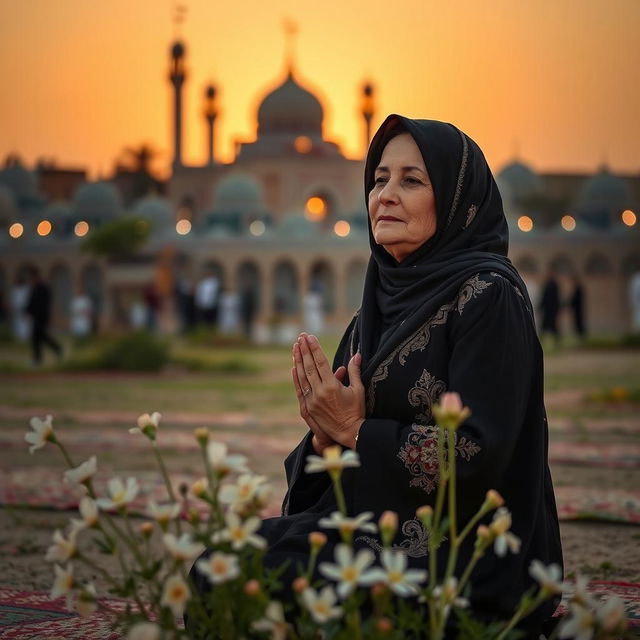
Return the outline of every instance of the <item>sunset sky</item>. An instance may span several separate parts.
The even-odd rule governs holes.
[[[376,125],[390,112],[453,121],[480,144],[495,170],[517,156],[539,170],[596,170],[605,160],[613,171],[640,174],[640,0],[459,0],[452,2],[425,0],[355,0],[258,0],[244,1],[182,0],[188,11],[179,31],[187,47],[188,78],[185,93],[185,162],[198,164],[206,159],[202,93],[211,79],[219,89],[220,116],[216,128],[216,152],[219,160],[231,161],[234,140],[254,140],[256,109],[263,95],[284,79],[286,40],[282,24],[286,17],[298,24],[295,52],[297,79],[321,99],[325,107],[325,136],[339,144],[350,158],[363,154],[363,124],[359,114],[360,88],[365,77],[375,82],[377,93]],[[175,2],[165,0],[0,0],[0,163],[9,152],[16,152],[30,165],[39,157],[55,158],[62,166],[87,167],[92,175],[110,173],[114,159],[124,147],[148,143],[160,152],[158,167],[166,171],[171,159],[171,94],[168,80],[169,48],[178,30],[173,21]]]

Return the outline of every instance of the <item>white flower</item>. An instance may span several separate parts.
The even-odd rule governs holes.
[[[529,570],[529,573],[540,585],[542,589],[549,595],[559,593],[566,590],[566,586],[561,581],[562,575],[562,571],[559,565],[555,564],[550,564],[547,568],[538,560],[532,560]]]
[[[393,592],[402,597],[414,595],[419,591],[419,583],[424,581],[427,576],[427,572],[423,570],[411,569],[407,570],[407,556],[402,552],[383,549],[381,556],[381,561],[383,568],[376,567],[371,570],[368,575],[370,579],[386,584]]]
[[[373,533],[377,532],[377,526],[373,523],[368,521],[375,515],[371,512],[364,512],[352,518],[343,516],[339,511],[333,511],[329,518],[321,518],[318,523],[320,527],[328,529],[337,529],[343,533],[351,533],[357,530],[360,530]]]
[[[596,600],[592,594],[588,590],[589,578],[579,575],[576,577],[574,591],[570,601],[581,605],[586,608],[591,609],[595,608],[597,604]],[[567,586],[567,590],[569,590],[570,586]]]
[[[370,579],[368,574],[364,571],[374,562],[375,556],[369,549],[361,549],[354,557],[352,549],[348,545],[342,544],[337,544],[335,551],[335,556],[338,564],[333,564],[325,562],[319,565],[319,571],[325,577],[339,582],[337,589],[338,595],[344,599],[358,584],[367,585],[374,583],[376,578]]]
[[[82,518],[81,520],[73,519],[71,521],[72,530],[78,532],[86,528],[92,528],[98,523],[98,508],[96,503],[91,497],[86,496],[81,499],[79,506],[79,511]]]
[[[596,606],[596,617],[602,630],[606,633],[620,633],[626,629],[627,625],[625,614],[625,603],[619,598],[615,596],[610,596],[605,602]]]
[[[37,417],[32,417],[30,421],[30,426],[34,431],[33,433],[29,432],[25,435],[25,441],[31,445],[29,451],[32,455],[35,450],[42,448],[47,442],[52,442],[55,438],[52,423],[52,416],[48,414],[44,420]]]
[[[64,480],[69,483],[76,484],[80,484],[84,483],[96,474],[97,470],[97,459],[95,455],[82,463],[77,467],[64,472]]]
[[[161,602],[161,606],[168,606],[172,611],[175,617],[181,617],[184,613],[185,606],[190,597],[189,587],[180,575],[174,574],[167,579],[164,585]]]
[[[319,624],[323,624],[333,619],[340,617],[342,613],[342,608],[338,606],[334,606],[337,600],[337,597],[332,587],[327,584],[319,594],[312,588],[305,589],[302,594],[302,598],[314,621]]]
[[[203,551],[203,546],[199,543],[194,543],[191,537],[188,533],[183,533],[178,540],[174,534],[167,533],[163,537],[164,545],[174,558],[179,561],[187,561],[192,559],[198,555]]]
[[[137,419],[138,428],[137,426],[128,430],[130,434],[142,434],[148,436],[151,440],[155,440],[156,431],[159,427],[161,416],[161,414],[157,412],[153,412],[152,414],[145,413],[140,415]]]
[[[235,578],[239,575],[238,557],[232,554],[228,554],[221,552],[214,552],[206,559],[201,559],[196,562],[196,567],[201,573],[205,575],[212,584],[224,583]]]
[[[265,549],[267,540],[254,534],[261,527],[261,519],[255,516],[248,518],[244,523],[236,513],[229,511],[226,515],[225,519],[226,523],[226,528],[219,532],[213,534],[212,541],[215,544],[221,541],[230,541],[233,549],[238,550],[242,548],[247,544],[259,549]]]
[[[178,517],[180,513],[180,505],[177,503],[171,503],[159,505],[153,500],[150,500],[148,504],[148,511],[151,517],[156,520],[159,524],[164,525],[168,524],[168,522]]]
[[[228,455],[228,448],[226,444],[218,442],[212,441],[207,444],[207,456],[212,468],[222,477],[230,473],[249,473],[246,456],[238,454]]]
[[[253,622],[251,626],[253,630],[261,632],[271,632],[271,640],[286,640],[288,626],[284,618],[284,614],[282,604],[276,601],[270,601],[265,611],[265,616],[261,619]]]
[[[160,640],[161,636],[161,632],[160,628],[157,624],[149,622],[138,622],[128,631],[127,640]]]
[[[330,472],[339,473],[344,469],[350,467],[360,467],[359,457],[357,453],[350,449],[342,451],[340,446],[336,445],[324,448],[322,456],[311,455],[307,456],[307,464],[305,468],[305,473]]]
[[[123,509],[136,498],[139,488],[136,478],[128,477],[125,485],[119,478],[110,479],[107,484],[110,499],[104,498],[100,498],[96,501],[99,508],[103,510]]]
[[[449,615],[450,610],[452,606],[464,608],[469,606],[469,600],[462,597],[458,597],[458,581],[456,577],[451,577],[442,585],[436,586],[433,590],[433,596],[437,599],[441,599],[442,604],[445,617]]]
[[[51,562],[65,563],[71,558],[75,556],[77,550],[76,541],[77,532],[72,529],[69,535],[68,539],[64,537],[59,529],[54,530],[53,539],[54,543],[49,547],[46,553],[45,560]]]
[[[75,611],[82,617],[89,617],[97,610],[97,596],[95,588],[92,583],[87,583],[78,594],[75,604]]]
[[[67,608],[70,608],[70,596],[75,583],[73,575],[73,568],[70,563],[64,570],[60,565],[56,564],[54,567],[55,571],[55,576],[53,585],[50,594],[51,599],[55,599],[63,596],[67,596]]]
[[[521,543],[519,538],[509,531],[512,523],[512,519],[510,511],[505,507],[500,507],[496,512],[489,527],[490,532],[495,536],[494,543],[494,550],[496,554],[501,557],[505,556],[508,550],[515,554],[519,552]]]
[[[237,484],[231,484],[223,486],[220,490],[219,495],[219,499],[222,503],[231,505],[232,508],[237,511],[242,510],[255,496],[259,486],[266,481],[266,477],[257,475],[243,474],[237,480]]]
[[[592,640],[594,633],[595,617],[588,609],[572,602],[569,606],[569,614],[561,624],[559,634],[559,638],[570,638],[573,640]]]

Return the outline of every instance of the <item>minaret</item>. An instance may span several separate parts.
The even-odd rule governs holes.
[[[214,153],[214,124],[218,113],[215,101],[217,91],[215,86],[213,84],[209,84],[205,90],[205,109],[204,113],[207,123],[207,131],[208,135],[207,139],[208,157],[209,166],[215,164]]]
[[[185,47],[180,41],[176,41],[173,45],[171,51],[171,59],[170,80],[174,88],[174,151],[173,166],[176,167],[182,166],[182,87],[186,77],[184,61]]]
[[[375,112],[374,107],[374,89],[373,85],[370,81],[366,81],[362,88],[362,114],[365,121],[365,143],[364,147],[366,156],[371,138],[371,124],[373,116]]]

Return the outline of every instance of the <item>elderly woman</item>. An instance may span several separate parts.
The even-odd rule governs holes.
[[[438,481],[435,422],[431,410],[445,390],[457,391],[473,413],[456,431],[458,520],[464,524],[475,513],[490,488],[499,491],[512,513],[514,534],[521,539],[521,552],[498,559],[490,550],[472,574],[471,606],[478,617],[508,619],[521,595],[533,585],[528,570],[532,559],[562,564],[557,515],[547,457],[547,423],[544,410],[542,356],[526,288],[507,256],[508,232],[499,192],[480,148],[467,136],[451,124],[389,115],[371,142],[365,169],[371,251],[361,308],[343,335],[332,367],[315,336],[302,334],[293,347],[293,380],[302,415],[310,431],[286,461],[288,488],[281,517],[265,520],[260,533],[268,540],[267,564],[275,567],[289,559],[291,572],[308,556],[308,534],[319,528],[318,520],[337,509],[328,474],[304,474],[306,457],[335,444],[358,451],[361,466],[343,473],[343,486],[350,515],[371,510],[377,518],[386,508],[397,511],[401,525],[393,545],[407,555],[411,567],[426,568],[428,551],[427,534],[416,515],[417,507],[434,502]],[[526,621],[527,634],[537,639],[541,623],[553,613],[554,603],[549,602]],[[380,551],[380,541],[374,534],[355,535],[355,547]],[[474,547],[471,538],[461,550],[457,576],[466,565]],[[449,552],[446,540],[437,551],[441,572]],[[337,533],[323,550],[321,559],[332,559]]]

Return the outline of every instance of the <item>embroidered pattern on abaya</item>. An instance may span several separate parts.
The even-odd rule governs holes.
[[[413,477],[408,486],[421,488],[428,494],[432,493],[439,483],[438,446],[437,447],[438,427],[431,425],[414,424],[406,442],[398,453],[398,457],[404,462],[405,466]],[[465,436],[458,437],[457,432],[453,432],[455,451],[456,455],[467,461],[481,450],[480,446]],[[447,456],[447,439],[450,433],[445,430],[445,460]]]
[[[418,519],[412,519],[404,522],[402,526],[401,531],[405,539],[399,544],[391,546],[391,550],[396,551],[400,551],[410,557],[417,558],[427,556],[429,547],[429,533]],[[358,536],[355,541],[358,542],[364,542],[378,553],[382,553],[383,547],[376,538],[368,536]],[[446,540],[445,536],[442,541]]]
[[[444,391],[446,391],[446,385],[444,381],[438,379],[425,369],[416,384],[410,390],[408,394],[409,405],[423,410],[415,415],[415,419],[425,424],[432,422],[432,415],[431,406],[437,402]]]
[[[455,309],[461,316],[466,304],[473,298],[480,294],[493,284],[480,279],[478,273],[463,283],[453,301],[444,305],[420,327],[394,350],[380,363],[372,376],[366,392],[366,408],[369,415],[373,413],[375,402],[375,389],[377,384],[388,377],[390,364],[398,357],[399,365],[404,366],[408,357],[412,352],[424,350],[431,340],[431,331],[433,327],[445,324],[451,311]]]

